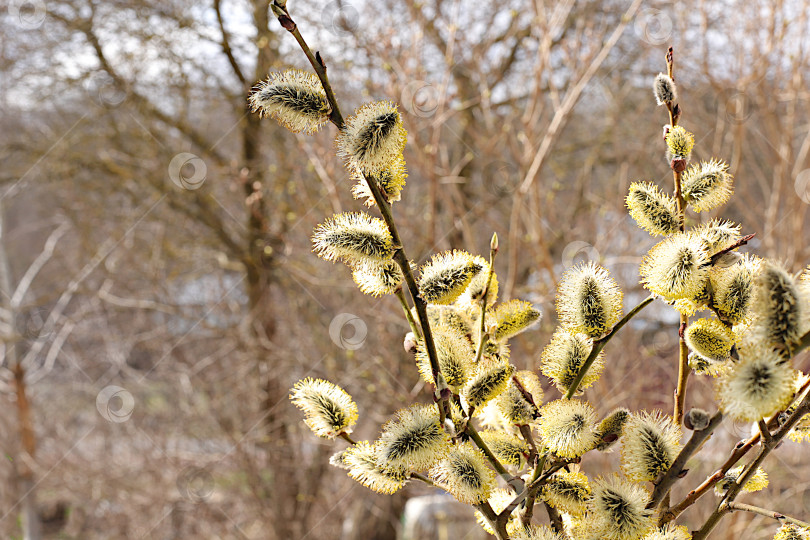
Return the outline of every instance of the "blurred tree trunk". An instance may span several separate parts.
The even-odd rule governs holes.
[[[31,416],[31,409],[26,390],[25,373],[20,361],[21,356],[18,349],[19,337],[17,330],[17,308],[13,302],[15,294],[5,239],[5,215],[2,202],[0,200],[0,304],[2,304],[2,322],[6,329],[7,336],[4,341],[6,362],[13,374],[17,413],[18,430],[21,442],[17,450],[17,455],[12,458],[17,481],[17,492],[24,540],[40,540],[42,528],[36,505],[36,484],[31,466],[35,458],[36,442]]]

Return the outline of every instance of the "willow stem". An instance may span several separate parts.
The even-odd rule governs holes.
[[[608,334],[594,341],[589,355],[581,367],[576,377],[568,389],[564,399],[571,399],[575,394],[591,366],[604,347],[616,334],[623,326],[654,300],[654,296],[650,296],[638,304],[619,321]]]
[[[410,308],[402,290],[400,287],[395,290],[395,295],[399,301],[403,309],[406,318],[412,331],[417,339],[421,340],[422,336],[421,332],[413,316]]]
[[[727,504],[731,511],[739,510],[740,511],[746,511],[774,519],[780,522],[788,522],[806,528],[810,528],[810,523],[804,522],[798,519],[774,511],[751,505],[735,502],[731,502]]]
[[[683,468],[692,455],[696,453],[704,442],[720,424],[723,418],[723,414],[718,411],[710,420],[708,425],[702,430],[698,431],[694,431],[690,439],[683,448],[670,467],[661,479],[656,485],[647,508],[654,509],[658,507],[669,492],[671,487],[678,479],[683,471]]]
[[[390,204],[383,195],[376,181],[369,179],[363,175],[392,238],[395,249],[393,258],[402,271],[418,316],[424,345],[430,362],[434,383],[434,396],[439,412],[442,425],[449,410],[449,394],[446,382],[441,374],[432,334],[428,320],[426,303],[422,300],[410,266],[410,262],[404,251],[398,231],[391,212]],[[286,7],[286,3],[275,0],[271,6],[273,12],[283,27],[292,34],[312,66],[322,85],[331,108],[329,119],[338,129],[343,130],[345,125],[338,103],[328,79],[325,63],[318,52],[314,54],[302,36]]]

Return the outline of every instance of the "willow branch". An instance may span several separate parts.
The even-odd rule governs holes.
[[[437,403],[442,424],[448,411],[449,391],[439,369],[438,359],[428,319],[426,305],[420,294],[410,266],[410,262],[404,251],[399,233],[393,218],[390,204],[383,195],[376,181],[369,179],[363,175],[392,238],[395,248],[393,259],[399,266],[402,271],[418,316],[423,339],[428,356],[435,385],[434,390],[434,397]],[[326,67],[319,53],[313,53],[301,34],[286,7],[286,0],[275,0],[271,7],[283,28],[291,33],[308,59],[322,85],[331,108],[329,119],[337,128],[342,130],[345,124],[326,72]]]
[[[731,501],[728,505],[730,511],[746,511],[774,519],[780,522],[788,522],[806,528],[810,528],[810,523],[804,522],[798,519],[774,511],[751,505]]]
[[[690,439],[676,458],[668,470],[657,484],[654,490],[647,508],[654,509],[658,507],[669,492],[673,484],[680,478],[685,471],[683,469],[687,462],[698,450],[720,424],[723,418],[723,413],[718,411],[710,420],[708,425],[702,430],[698,431],[694,431]]]
[[[712,514],[708,518],[702,528],[693,535],[693,540],[702,540],[706,539],[723,517],[732,510],[729,505],[739,494],[748,481],[753,477],[762,463],[784,438],[810,409],[810,395],[807,395],[781,427],[771,436],[770,440],[762,442],[760,451],[756,458],[746,466],[743,472],[727,492]]]
[[[589,355],[581,367],[576,377],[570,386],[565,396],[565,399],[571,399],[575,394],[579,386],[593,363],[606,344],[613,338],[620,329],[636,315],[654,300],[654,296],[650,296],[638,304],[619,321],[608,334],[601,338],[594,341]]]

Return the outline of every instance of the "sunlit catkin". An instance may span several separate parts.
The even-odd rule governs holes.
[[[677,92],[675,82],[667,75],[663,73],[659,73],[656,77],[653,84],[653,92],[658,106],[677,100]]]
[[[533,422],[536,418],[543,401],[543,391],[541,383],[538,377],[533,371],[522,370],[514,373],[506,388],[496,399],[496,404],[501,413],[510,424],[517,425],[527,425]]]
[[[346,450],[342,460],[348,468],[348,475],[366,487],[378,493],[391,494],[403,487],[407,479],[407,472],[403,469],[381,467],[378,463],[378,445],[371,444],[366,441],[361,441]]]
[[[470,409],[477,409],[502,393],[506,388],[515,370],[514,366],[499,360],[485,360],[478,364],[473,375],[462,389],[461,397]]]
[[[466,382],[472,374],[475,357],[473,346],[469,339],[453,326],[437,325],[432,331],[439,369],[449,387],[457,393]],[[419,373],[426,382],[435,385],[429,357],[424,342],[420,341],[417,345],[416,360]]]
[[[640,227],[654,236],[668,235],[677,231],[679,227],[679,219],[677,211],[677,204],[674,198],[661,192],[653,182],[635,182],[630,185],[629,192],[626,198],[626,204],[630,215]]]
[[[314,133],[327,121],[331,109],[320,81],[314,74],[293,69],[279,73],[271,73],[266,81],[261,82],[255,87],[248,100],[253,112],[258,112],[263,116],[270,116],[292,132]]]
[[[541,370],[554,384],[561,393],[565,394],[570,388],[593,348],[593,341],[584,334],[573,334],[559,327],[543,351],[541,358]],[[577,396],[593,384],[601,375],[604,369],[604,353],[600,352],[586,373],[577,390]]]
[[[741,260],[735,264],[725,268],[713,268],[710,274],[710,281],[713,291],[713,306],[724,319],[736,325],[745,321],[748,316],[753,295],[754,279],[760,267],[760,259],[746,253]]]
[[[652,511],[645,509],[650,493],[639,484],[633,483],[614,475],[595,481],[593,487],[593,496],[589,506],[596,529],[601,533],[600,537],[609,540],[637,540],[653,529]]]
[[[500,489],[494,489],[491,493],[487,501],[497,515],[510,505],[516,496],[511,489]],[[518,530],[523,528],[520,518],[521,512],[516,510],[511,513],[507,522],[506,529],[510,536],[510,538],[514,538]],[[495,535],[495,531],[487,521],[484,516],[480,511],[476,511],[475,516],[478,523],[488,534]]]
[[[519,468],[525,463],[525,459],[529,452],[529,446],[524,440],[512,434],[502,431],[486,430],[479,433],[481,437],[492,452],[501,463]]]
[[[401,155],[407,140],[407,133],[402,124],[401,116],[395,104],[387,101],[367,103],[356,111],[355,115],[347,119],[344,128],[335,140],[339,155],[347,159],[348,164],[359,167],[363,173],[377,174],[383,172]]]
[[[587,505],[592,495],[592,491],[587,476],[575,468],[570,471],[561,471],[554,473],[542,487],[540,495],[543,501],[560,511],[576,516],[582,516],[587,509]]]
[[[622,431],[622,446],[621,453],[623,469],[628,478],[638,481],[653,481],[671,466],[681,449],[680,439],[681,431],[673,422],[671,418],[659,412],[652,413],[642,412],[631,414]]]
[[[566,458],[576,458],[593,448],[596,442],[595,411],[589,403],[576,400],[559,399],[548,403],[541,408],[541,417],[538,422],[538,430],[541,435],[543,442],[549,450],[558,456]]]
[[[350,433],[357,419],[358,413],[357,406],[349,394],[344,390],[331,382],[319,379],[306,378],[295,383],[290,396],[292,403],[304,412],[306,425],[317,435],[324,438],[334,438],[343,433]]]
[[[642,540],[691,540],[692,536],[687,527],[677,525],[669,524],[662,528],[652,531],[643,537]]]
[[[419,286],[420,293],[425,302],[439,304],[450,304],[460,296],[476,274],[481,271],[482,266],[473,256],[466,252],[457,250],[435,254],[430,261],[421,267],[420,273]]]
[[[694,165],[685,171],[682,177],[682,190],[683,196],[689,207],[698,212],[710,210],[726,203],[733,192],[733,177],[728,171],[728,165],[720,160],[712,160]]]
[[[720,377],[717,384],[717,393],[721,410],[726,414],[740,421],[757,421],[785,407],[793,396],[796,373],[775,350],[761,343],[749,344],[740,350],[740,359],[729,372]]]
[[[802,527],[792,523],[784,523],[777,531],[773,539],[774,540],[810,540],[810,529]]]
[[[572,333],[582,333],[593,338],[598,338],[610,331],[622,316],[622,292],[615,281],[604,268],[592,262],[573,267],[565,272],[558,287],[556,302],[556,307],[561,326]]]
[[[655,245],[644,258],[640,267],[640,273],[643,285],[649,290],[667,300],[690,299],[697,297],[703,292],[709,272],[709,256],[700,237],[687,233],[677,233]]]
[[[449,448],[450,439],[439,422],[438,412],[435,406],[429,405],[415,405],[397,412],[396,418],[391,420],[384,426],[378,443],[377,464],[381,467],[389,469],[402,469],[425,470],[429,468],[445,455]]]
[[[407,173],[405,161],[403,155],[398,155],[384,170],[374,173],[370,173],[364,174],[360,167],[355,167],[352,173],[352,178],[355,182],[352,189],[352,193],[355,199],[365,199],[366,206],[372,206],[376,204],[371,190],[367,182],[375,182],[385,199],[390,203],[401,200],[401,192],[406,183]]]
[[[690,349],[704,357],[715,362],[721,362],[727,359],[736,340],[734,332],[720,321],[716,319],[701,318],[690,323],[684,334],[685,341]]]
[[[502,302],[495,307],[493,311],[496,326],[491,338],[494,341],[501,341],[510,339],[526,330],[539,321],[542,315],[541,311],[528,302],[516,299],[513,299],[506,302]]]
[[[762,265],[755,282],[752,310],[755,319],[754,323],[755,333],[761,340],[787,353],[799,342],[802,336],[808,329],[810,318],[810,300],[794,278],[779,264],[766,260]]]
[[[666,143],[669,153],[674,157],[688,160],[694,145],[694,135],[678,125],[670,129],[666,136]]]
[[[393,294],[402,284],[404,277],[399,266],[394,261],[387,261],[380,263],[365,261],[353,266],[352,277],[362,293],[377,297],[387,294]]]
[[[597,441],[595,449],[601,451],[607,451],[619,440],[623,432],[623,428],[630,416],[630,411],[625,408],[621,407],[614,410],[603,419],[597,427]]]
[[[734,244],[740,237],[740,226],[728,220],[714,219],[709,222],[702,224],[692,229],[692,233],[701,238],[708,254],[713,255]]]
[[[316,227],[312,239],[313,248],[320,257],[328,261],[342,260],[348,264],[355,265],[365,262],[384,262],[390,259],[393,253],[393,240],[383,220],[358,212],[349,212],[335,215]]]
[[[488,307],[494,305],[497,299],[499,285],[497,276],[493,271],[492,278],[489,282],[489,288],[487,288],[490,266],[487,260],[479,256],[475,256],[472,260],[480,266],[480,270],[474,275],[466,288],[456,301],[459,306],[468,306],[475,309],[480,312],[480,308],[476,304],[483,299],[484,293],[487,290],[487,297],[486,303]],[[476,318],[480,313],[476,313]]]
[[[738,466],[726,472],[724,476],[714,487],[714,491],[717,496],[723,496],[732,485],[736,483],[743,471],[743,466]],[[769,482],[767,474],[763,469],[759,468],[742,488],[743,491],[749,493],[760,491],[768,486]]]
[[[487,500],[496,486],[495,474],[493,470],[488,467],[486,459],[481,451],[474,447],[469,443],[464,443],[455,446],[449,454],[432,468],[430,472],[431,476],[438,485],[450,493],[462,503],[475,505]]]
[[[565,538],[547,526],[530,524],[525,527],[522,527],[516,530],[514,534],[509,537],[515,540],[563,540]]]

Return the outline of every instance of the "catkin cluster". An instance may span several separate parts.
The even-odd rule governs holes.
[[[493,237],[489,259],[459,249],[435,254],[420,266],[406,260],[392,221],[391,204],[402,199],[407,175],[404,152],[408,136],[396,104],[382,100],[364,105],[339,126],[336,148],[355,184],[351,194],[382,213],[383,220],[361,211],[333,215],[314,229],[312,248],[323,260],[344,263],[361,292],[372,296],[397,295],[411,328],[406,347],[421,378],[436,389],[434,402],[412,404],[397,411],[372,440],[355,442],[350,436],[358,420],[358,408],[350,394],[331,382],[308,378],[295,383],[290,398],[303,411],[306,425],[319,437],[344,439],[350,446],[333,454],[330,463],[367,488],[390,495],[414,481],[428,483],[477,508],[476,516],[483,529],[503,540],[687,540],[692,536],[685,527],[659,520],[652,505],[653,489],[669,471],[684,448],[681,426],[662,411],[601,410],[602,405],[582,398],[610,365],[603,349],[623,325],[652,299],[624,315],[622,291],[607,269],[593,262],[573,266],[563,274],[555,295],[558,326],[539,357],[538,371],[515,367],[532,363],[512,358],[508,341],[536,325],[542,312],[526,300],[498,300],[498,278],[494,270],[498,236]],[[810,267],[797,277],[780,264],[736,251],[743,242],[740,225],[719,218],[700,220],[700,214],[723,206],[734,190],[729,166],[716,158],[690,165],[696,137],[678,124],[677,87],[670,75],[659,74],[652,85],[657,104],[669,108],[672,125],[665,126],[666,155],[677,185],[672,194],[649,180],[631,183],[625,202],[630,215],[643,230],[660,239],[645,255],[640,266],[640,283],[654,296],[686,316],[702,315],[681,329],[693,371],[714,377],[719,410],[733,419],[760,423],[781,411],[788,416],[807,395],[810,379],[792,366],[794,353],[804,347],[810,323]],[[295,132],[315,132],[337,112],[317,76],[295,70],[270,75],[250,96],[250,107]],[[577,464],[588,451],[610,452],[618,444],[622,473],[592,478]],[[726,470],[713,489],[722,498],[746,475],[745,492],[766,488],[768,475],[760,468],[752,475],[742,467]],[[687,417],[686,427],[697,432],[710,425],[710,413],[695,408]],[[530,508],[544,502],[553,518],[550,526],[533,524]],[[789,437],[795,441],[810,440],[809,415],[797,422]],[[805,530],[790,523],[775,533],[778,539],[809,537]],[[410,292],[413,308],[402,291],[406,286]]]

